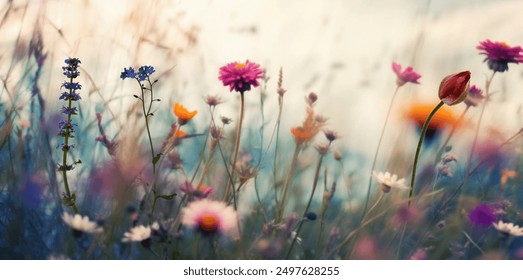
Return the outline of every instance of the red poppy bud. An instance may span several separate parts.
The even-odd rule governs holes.
[[[455,105],[462,102],[466,98],[469,89],[470,71],[464,71],[459,73],[447,76],[442,81],[439,88],[439,97],[441,101],[450,106]]]

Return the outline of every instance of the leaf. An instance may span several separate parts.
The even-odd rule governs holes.
[[[157,154],[153,159],[152,162],[153,166],[154,165],[159,161],[162,155],[162,153]]]

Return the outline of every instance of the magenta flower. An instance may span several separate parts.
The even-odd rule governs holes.
[[[402,72],[401,68],[402,68],[400,64],[393,62],[392,64],[392,68],[394,72],[397,76],[396,84],[399,86],[403,86],[404,84],[409,82],[417,84],[419,84],[418,79],[422,76],[420,75],[414,71],[412,67],[408,67],[404,70]]]
[[[439,88],[439,97],[441,101],[450,106],[455,105],[465,100],[469,90],[469,85],[470,77],[471,73],[468,71],[464,71],[459,73],[447,76],[442,81]]]
[[[465,99],[464,102],[468,107],[474,107],[478,106],[485,97],[482,93],[482,90],[476,86],[474,85],[472,85],[469,90],[468,94]]]
[[[513,63],[517,64],[523,61],[523,48],[520,46],[510,47],[507,43],[503,42],[494,42],[487,40],[480,43],[476,48],[483,51],[479,53],[487,56],[484,61],[487,61],[489,69],[490,69],[496,72],[503,72],[508,70],[508,63]]]
[[[478,204],[469,214],[469,220],[472,224],[481,226],[482,227],[487,228],[491,226],[495,221],[496,220],[496,216],[493,208],[487,204]]]
[[[243,93],[250,90],[252,85],[254,87],[260,86],[258,80],[262,77],[264,72],[260,69],[260,65],[251,62],[248,60],[244,63],[240,63],[236,62],[230,63],[220,68],[219,74],[219,78],[223,83],[224,86],[229,86],[231,92],[234,90],[238,92]]]

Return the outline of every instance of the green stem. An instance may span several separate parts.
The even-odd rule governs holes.
[[[153,174],[156,174],[156,168],[154,148],[153,146],[148,119],[150,112],[152,104],[153,94],[152,89],[152,85],[150,90],[151,92],[151,99],[148,110],[146,110],[145,103],[145,89],[138,79],[136,79],[140,86],[141,90],[141,97],[142,109],[144,116],[146,127],[149,142],[151,151],[151,160],[153,167]],[[151,84],[150,81],[149,84]]]
[[[62,175],[63,173],[64,186],[67,198],[67,203],[71,208],[73,210],[74,214],[78,214],[78,210],[75,203],[74,199],[71,195],[67,175],[67,156],[69,149],[63,149],[62,168],[63,166]],[[64,147],[68,147],[69,141],[71,122],[71,114],[68,114],[66,125],[66,129],[64,139]],[[69,98],[68,103],[68,108],[71,109],[72,107],[72,100],[73,99]],[[73,89],[69,89],[69,96],[72,96]],[[70,83],[73,84],[73,78],[70,78]]]
[[[301,218],[302,218],[296,231],[296,233],[291,244],[286,256],[287,261],[288,260],[292,251],[293,248],[297,240],[303,224],[305,220],[304,219],[304,218],[307,214],[314,196],[317,185],[320,170],[324,156],[324,154],[323,153],[320,157],[315,173],[312,190],[307,205]]]
[[[298,157],[302,144],[297,143],[295,149],[291,162],[290,169],[285,181],[283,192],[280,202],[276,211],[277,215],[276,213],[275,223],[278,224],[282,219],[288,193],[289,188],[293,180],[296,165]]]
[[[433,117],[438,110],[444,105],[444,101],[440,101],[440,102],[432,111],[427,118],[422,128],[422,129],[417,147],[414,159],[411,178],[411,187],[409,193],[408,206],[410,206],[411,202],[412,195],[415,188],[415,181],[417,165],[419,158],[419,156],[424,139],[430,122]]]
[[[236,131],[236,138],[234,151],[232,164],[231,169],[231,174],[230,179],[228,182],[223,200],[226,202],[228,199],[231,188],[232,187],[233,196],[234,204],[234,209],[237,209],[234,183],[234,179],[237,159],[239,150],[240,142],[241,131],[244,115],[244,93],[240,91],[240,116],[238,125]]]

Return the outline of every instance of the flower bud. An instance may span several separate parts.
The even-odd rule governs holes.
[[[462,102],[466,98],[469,89],[470,71],[464,71],[459,73],[447,76],[442,81],[439,88],[439,97],[441,101],[450,106],[458,104]]]

